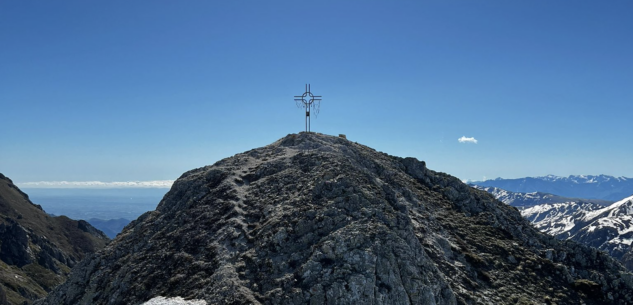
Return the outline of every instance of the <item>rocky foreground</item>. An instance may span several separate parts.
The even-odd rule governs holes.
[[[211,304],[633,304],[633,275],[607,254],[571,241],[561,241],[540,233],[512,207],[498,201],[486,192],[473,189],[452,176],[427,169],[425,163],[412,158],[394,157],[342,138],[310,133],[290,134],[270,145],[233,156],[206,167],[187,172],[178,179],[156,209],[133,222],[105,249],[84,260],[73,269],[70,279],[38,304],[140,304],[159,296],[203,300]]]

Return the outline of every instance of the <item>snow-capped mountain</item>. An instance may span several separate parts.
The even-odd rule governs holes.
[[[499,188],[471,185],[472,187],[489,192],[502,202],[519,208],[523,217],[529,220],[541,231],[561,239],[571,239],[594,247],[607,252],[614,257],[621,260],[629,269],[633,271],[633,247],[631,247],[633,240],[633,195],[611,204],[607,201],[591,199],[568,198],[542,192],[523,193],[507,191]]]
[[[605,175],[573,175],[566,177],[562,177],[551,175],[539,177],[530,177],[515,179],[505,179],[499,178],[492,180],[470,182],[471,184],[496,187],[514,192],[522,192],[526,193],[537,192],[542,192],[560,195],[560,196],[584,198],[612,200],[617,200],[624,198],[633,194],[633,178],[620,177],[616,177]]]
[[[564,203],[543,204],[527,208],[521,211],[521,214],[531,222],[541,231],[548,234],[556,236],[562,239],[566,239],[571,236],[570,232],[576,228],[577,223],[583,223],[588,213],[599,210],[604,207],[595,203],[579,202],[562,202]]]
[[[633,239],[633,195],[605,207],[590,203],[579,203],[573,202],[553,204],[544,204],[525,209],[521,213],[524,217],[533,222],[536,227],[542,231],[562,239],[571,239],[597,248],[606,251],[614,257],[620,259],[630,250]]]
[[[471,187],[491,193],[497,199],[509,205],[522,209],[538,205],[550,203],[563,203],[576,202],[591,203],[599,208],[601,207],[610,205],[613,201],[594,199],[568,198],[548,193],[538,192],[522,193],[524,192],[514,192],[495,187],[488,187],[470,184]]]

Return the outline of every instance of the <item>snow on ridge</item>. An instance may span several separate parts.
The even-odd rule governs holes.
[[[547,181],[555,181],[560,179],[564,179],[564,177],[557,176],[555,175],[549,174],[545,176],[539,176],[533,177],[533,179],[537,179]],[[531,177],[527,177],[523,179],[526,179]]]
[[[590,203],[567,202],[563,203],[552,203],[542,204],[527,208],[521,211],[521,215],[531,221],[540,231],[556,236],[570,231],[575,228],[577,221],[590,211],[598,207],[598,204]]]
[[[468,180],[468,183],[475,183],[473,184],[489,181],[514,180],[520,180],[533,179],[545,181],[550,182],[566,181],[571,182],[578,184],[583,183],[602,183],[610,181],[615,181],[620,182],[627,181],[633,179],[622,176],[618,177],[603,174],[595,175],[570,175],[566,177],[549,174],[544,176],[535,176],[519,178],[505,178],[499,177],[492,179],[484,179],[483,181],[475,180]]]
[[[569,239],[577,241],[607,252],[618,259],[633,246],[633,195],[605,207],[595,203],[576,202],[545,204],[538,205],[521,210],[521,215],[533,223],[536,228],[543,232],[561,239]]]
[[[624,215],[628,215],[633,214],[633,196],[630,196],[601,209],[589,212],[583,218],[584,222],[595,218],[605,213],[609,216],[616,216],[623,213],[617,213],[620,212],[624,212]],[[620,211],[621,207],[626,209],[624,211]]]
[[[570,175],[566,177],[558,176],[550,174],[545,176],[527,177],[522,179],[532,178],[539,180],[554,182],[555,181],[567,181],[579,184],[582,183],[601,183],[614,180],[619,182],[628,180],[629,178],[623,176],[619,177],[601,174],[597,175]]]
[[[206,305],[207,303],[206,301],[202,300],[185,300],[181,297],[167,298],[160,296],[152,299],[142,304],[143,305]]]

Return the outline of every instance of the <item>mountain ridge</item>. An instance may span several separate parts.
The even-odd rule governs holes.
[[[602,206],[607,206],[615,202],[613,201],[598,199],[574,198],[560,196],[553,194],[541,192],[532,192],[528,193],[520,192],[513,192],[502,189],[501,188],[481,186],[473,184],[468,185],[492,194],[497,199],[505,203],[518,208],[524,208],[549,203],[581,202],[592,203]]]
[[[516,193],[493,187],[487,187],[472,185],[476,188],[487,191],[504,203],[519,207],[523,216],[535,225],[540,231],[558,238],[573,240],[607,252],[615,258],[622,261],[628,269],[633,270],[633,264],[630,263],[632,255],[633,227],[633,195],[605,206],[603,200],[571,198],[542,193]]]
[[[144,214],[130,224],[105,249],[94,254],[73,269],[71,277],[37,304],[137,304],[161,296],[203,300],[210,304],[468,304],[482,303],[513,304],[520,302],[561,302],[593,304],[633,304],[633,275],[606,254],[574,242],[562,242],[539,232],[513,208],[496,200],[488,193],[471,188],[452,176],[427,169],[424,161],[390,156],[346,139],[314,133],[290,134],[269,145],[244,152],[183,174],[174,184],[155,210]]]
[[[551,175],[538,177],[530,177],[511,179],[496,178],[492,180],[478,181],[472,181],[469,183],[481,186],[495,187],[514,192],[530,193],[533,192],[542,192],[554,194],[561,196],[569,197],[593,199],[600,199],[614,201],[633,195],[633,178],[621,177],[616,177],[605,175],[571,175],[567,177],[562,177]]]
[[[32,301],[46,295],[46,293],[65,280],[71,268],[88,254],[104,247],[109,239],[101,232],[84,221],[74,221],[64,216],[52,217],[45,213],[41,206],[31,202],[27,194],[22,191],[7,177],[0,173],[0,266],[3,271],[0,277],[0,289],[3,296],[11,304],[28,304]]]
[[[577,241],[605,251],[617,259],[622,260],[624,255],[630,251],[633,238],[633,195],[606,207],[592,206],[572,206],[568,203],[557,204],[551,205],[547,204],[526,209],[521,212],[525,217],[534,222],[536,226],[546,232],[558,237]]]
[[[622,176],[616,177],[616,176],[600,174],[596,175],[576,175],[560,176],[549,174],[548,175],[542,176],[529,177],[521,178],[513,178],[507,179],[500,177],[495,178],[490,180],[503,180],[519,179],[532,178],[542,180],[551,181],[568,180],[573,181],[577,183],[595,183],[599,181],[607,181],[611,180],[622,181],[627,181],[633,179]],[[484,182],[489,180],[485,180],[483,181],[472,181],[475,182]]]

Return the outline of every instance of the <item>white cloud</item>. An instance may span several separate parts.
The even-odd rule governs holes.
[[[158,180],[156,181],[138,181],[116,182],[86,181],[46,181],[32,182],[16,183],[18,187],[23,188],[170,188],[175,180]]]
[[[461,143],[472,143],[476,144],[479,142],[473,137],[467,137],[463,136],[457,140]]]

